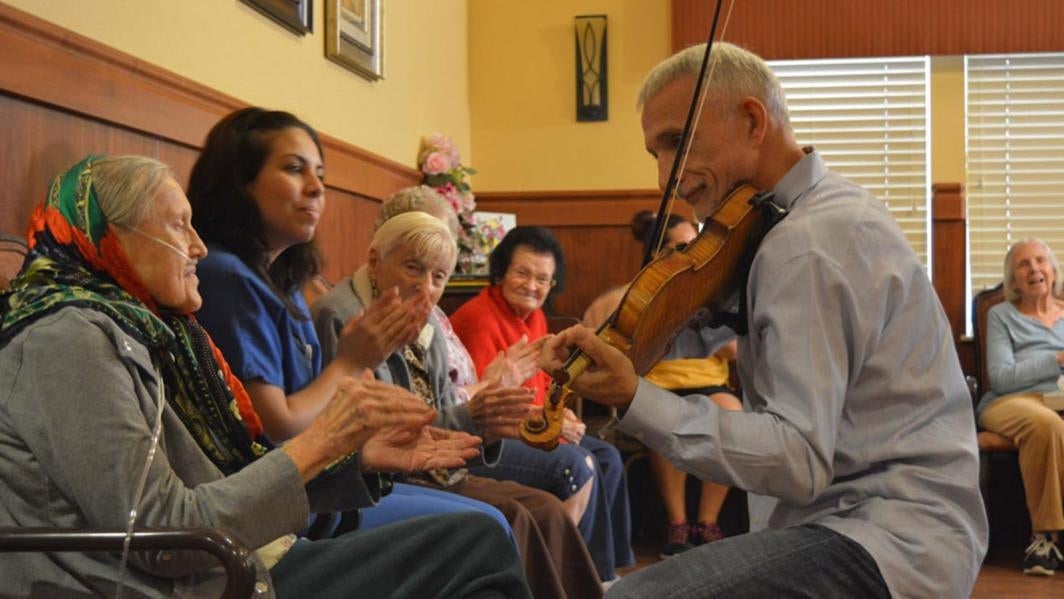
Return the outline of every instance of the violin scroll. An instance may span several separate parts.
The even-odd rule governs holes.
[[[523,443],[549,452],[558,446],[563,427],[564,411],[568,401],[574,394],[566,387],[552,382],[549,395],[543,406],[542,418],[529,418],[522,422],[519,433]]]

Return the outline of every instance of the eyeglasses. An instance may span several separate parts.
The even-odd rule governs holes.
[[[534,283],[538,287],[554,287],[557,283],[552,277],[545,275],[536,275],[524,269],[511,269],[506,274],[515,282],[522,284]]]

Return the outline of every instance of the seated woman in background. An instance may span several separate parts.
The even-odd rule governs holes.
[[[338,335],[352,318],[360,317],[381,296],[380,289],[398,289],[401,296],[423,295],[433,304],[439,301],[456,262],[457,248],[453,235],[442,220],[423,211],[401,213],[385,222],[375,233],[369,249],[368,261],[351,277],[344,279],[312,306],[312,313],[326,361],[335,348]],[[558,498],[546,492],[509,481],[500,481],[473,475],[467,469],[439,470],[410,475],[408,480],[486,502],[502,510],[513,528],[535,597],[601,597],[601,584],[575,524],[568,518]],[[495,465],[501,453],[501,439],[516,437],[518,426],[530,412],[532,393],[526,388],[491,385],[479,390],[467,404],[456,403],[456,388],[448,378],[446,342],[432,318],[415,340],[402,346],[374,368],[378,379],[407,387],[430,406],[438,410],[437,426],[484,436],[485,444],[481,464]]]
[[[1043,403],[1042,393],[1058,391],[1058,380],[1064,370],[1064,303],[1060,298],[1061,286],[1059,263],[1050,248],[1040,240],[1031,239],[1013,245],[1005,256],[1003,286],[1005,301],[989,309],[987,326],[987,366],[990,388],[977,407],[980,426],[1009,438],[1018,446],[1021,472],[1034,534],[1025,556],[1024,574],[1051,575],[1062,566],[1060,530],[1064,530],[1064,419]]]
[[[730,487],[702,480],[697,520],[688,522],[686,506],[686,475],[657,452],[648,451],[651,470],[658,485],[668,520],[665,545],[659,555],[664,558],[686,551],[696,546],[725,538],[717,520]],[[728,360],[735,360],[738,345],[734,339],[710,355],[696,356],[669,355],[646,375],[646,380],[666,389],[685,395],[704,395],[724,409],[741,411],[742,403],[728,386],[729,374]],[[620,305],[628,286],[622,285],[606,292],[592,303],[584,314],[583,325],[596,330],[610,318]],[[663,249],[674,249],[695,239],[699,233],[693,224],[675,213],[667,216]],[[642,211],[633,217],[632,234],[646,249],[658,243],[652,236],[656,216],[648,211]]]
[[[547,323],[542,307],[550,294],[564,287],[565,263],[560,246],[551,232],[544,227],[516,227],[507,234],[490,256],[490,285],[456,311],[451,320],[454,330],[470,353],[480,376],[495,357],[521,338],[536,342],[547,335]],[[584,434],[585,426],[568,410],[563,435],[568,442],[552,451],[589,452],[595,459],[588,464],[594,471],[595,486],[580,527],[600,575],[606,581],[616,578],[615,569],[635,563],[630,538],[631,523],[626,480],[620,454],[612,444]],[[543,451],[514,442],[496,467],[478,474],[511,480],[541,488],[553,482],[553,477],[545,477],[538,466]],[[550,380],[546,373],[539,371],[525,384],[536,391],[536,405],[542,406]]]
[[[188,194],[193,208],[193,222],[211,250],[199,267],[204,302],[197,316],[216,341],[249,394],[269,439],[279,443],[300,432],[326,405],[340,379],[373,367],[398,347],[415,338],[426,319],[430,306],[421,298],[400,299],[395,291],[388,291],[371,316],[351,323],[343,330],[334,359],[325,362],[300,287],[319,271],[319,256],[312,240],[324,205],[324,163],[315,130],[289,113],[248,107],[228,115],[213,127],[191,172]],[[504,515],[484,503],[429,489],[399,483],[378,505],[355,514],[319,515],[309,535],[326,536],[357,526],[365,529],[419,515],[472,510],[487,512],[509,531]]]
[[[262,429],[245,391],[191,314],[200,304],[195,267],[207,250],[191,226],[189,203],[166,166],[145,157],[88,158],[58,177],[31,221],[29,261],[0,302],[0,490],[0,527],[109,528],[139,527],[218,527],[256,552],[257,586],[266,597],[494,597],[529,596],[511,543],[490,517],[471,513],[416,520],[371,532],[356,532],[321,542],[294,541],[310,510],[347,508],[371,503],[378,494],[378,477],[359,472],[406,467],[454,467],[476,453],[477,438],[458,433],[427,431],[434,412],[406,391],[374,381],[343,379],[325,408],[282,448],[270,451],[253,439]],[[122,572],[123,557],[114,553],[11,553],[0,560],[4,596],[115,596],[122,585],[134,596],[218,596],[225,580],[214,558],[197,551],[153,551],[130,553],[128,571]],[[434,561],[443,543],[466,557],[447,570]],[[328,476],[314,480],[330,464]],[[358,460],[345,458],[359,449]]]

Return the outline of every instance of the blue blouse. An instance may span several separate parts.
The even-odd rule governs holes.
[[[227,359],[235,375],[243,381],[260,380],[283,389],[286,395],[297,392],[309,384],[322,370],[321,349],[302,292],[292,294],[291,301],[309,316],[304,320],[293,317],[273,289],[234,254],[217,245],[208,244],[209,255],[197,265],[203,304],[197,316]]]
[[[987,369],[990,388],[977,405],[980,413],[995,400],[1003,396],[1025,391],[1046,393],[1057,391],[1057,380],[1061,373],[1061,369],[1056,360],[1056,354],[1064,349],[1064,319],[1058,319],[1051,328],[1034,318],[1023,315],[1012,303],[1006,301],[992,307],[988,313],[987,334]]]

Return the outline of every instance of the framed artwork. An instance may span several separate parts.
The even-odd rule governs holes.
[[[312,0],[243,0],[244,3],[250,6],[296,34],[303,35],[312,31],[313,17]]]
[[[326,0],[325,16],[326,24],[326,57],[373,81],[383,79],[383,42],[382,35],[383,27],[382,0]]]

